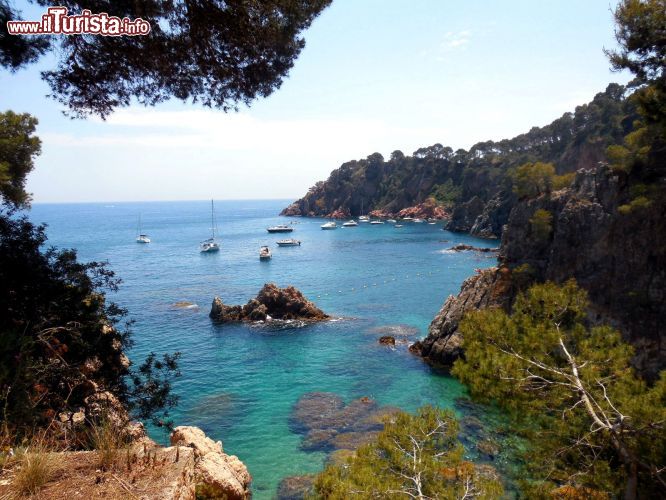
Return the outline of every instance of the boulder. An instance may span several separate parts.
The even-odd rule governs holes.
[[[391,336],[383,336],[378,339],[379,344],[391,346],[395,346],[396,342],[396,341],[395,337]]]
[[[251,477],[245,465],[236,456],[224,454],[221,441],[216,442],[206,436],[202,430],[196,427],[180,426],[175,428],[171,435],[170,439],[172,446],[184,446],[194,450],[195,462],[195,477],[197,482],[205,486],[207,494],[212,494],[218,497],[233,500],[242,500],[250,498],[250,489]]]

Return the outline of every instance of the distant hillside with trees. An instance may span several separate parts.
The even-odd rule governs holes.
[[[608,159],[606,151],[609,146],[622,143],[623,138],[633,130],[637,112],[632,100],[627,98],[627,87],[611,83],[604,92],[597,94],[591,102],[580,106],[543,127],[534,127],[528,132],[510,139],[479,142],[468,151],[436,144],[416,150],[409,156],[395,150],[387,161],[380,153],[373,153],[365,159],[346,162],[331,173],[329,178],[314,185],[306,195],[284,210],[282,215],[328,216],[337,210],[355,216],[375,210],[393,213],[433,198],[451,213],[450,230],[470,231],[481,236],[498,237],[513,205],[520,197],[529,194],[530,184],[538,183],[541,175],[544,190],[567,186],[573,178],[570,174],[581,168],[591,168]],[[543,163],[548,165],[544,176]]]

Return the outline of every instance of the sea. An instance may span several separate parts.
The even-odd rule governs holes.
[[[120,289],[108,298],[129,310],[135,344],[129,355],[136,365],[149,353],[181,352],[180,375],[172,387],[181,400],[171,415],[176,425],[200,426],[212,439],[223,441],[224,452],[237,455],[252,473],[254,499],[274,499],[281,479],[321,471],[327,460],[326,452],[301,450],[302,438],[289,423],[294,406],[304,394],[317,391],[334,393],[347,401],[365,397],[412,412],[426,403],[465,414],[465,388],[452,377],[429,366],[408,351],[408,342],[391,347],[378,344],[379,336],[393,333],[410,342],[426,336],[429,324],[449,295],[458,293],[462,282],[478,269],[496,265],[495,255],[450,250],[456,243],[493,247],[495,243],[444,230],[441,221],[434,225],[407,222],[399,229],[388,223],[324,231],[320,227],[325,219],[277,216],[290,200],[215,201],[215,214],[221,250],[214,254],[199,253],[199,242],[211,236],[211,201],[48,204],[35,203],[28,214],[32,221],[47,224],[48,245],[76,250],[81,261],[104,261],[123,280]],[[208,315],[213,298],[218,295],[227,304],[245,304],[268,282],[295,286],[334,320],[312,325],[213,324]],[[284,235],[267,233],[266,228],[278,224],[293,224],[294,232]],[[290,236],[303,242],[299,247],[277,247],[276,240]],[[261,245],[269,245],[274,255],[270,261],[259,261],[258,252]],[[136,243],[138,218],[152,243]],[[169,440],[164,431],[150,426],[151,437],[162,443]]]

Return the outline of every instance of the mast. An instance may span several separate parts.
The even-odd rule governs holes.
[[[141,214],[139,214],[138,217],[137,232],[136,236],[138,237],[141,233]]]
[[[215,227],[214,208],[214,203],[212,198],[211,201],[211,212],[212,232],[212,239],[215,239]]]

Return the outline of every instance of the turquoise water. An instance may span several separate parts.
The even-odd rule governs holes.
[[[104,261],[124,280],[120,291],[111,298],[130,310],[136,344],[130,356],[139,362],[148,352],[182,352],[182,376],[174,386],[182,401],[173,416],[177,425],[199,425],[213,438],[223,440],[225,452],[238,455],[251,470],[256,498],[273,498],[280,479],[322,469],[325,454],[300,451],[301,436],[290,431],[288,421],[291,409],[302,394],[313,391],[336,392],[347,401],[364,396],[411,411],[426,403],[452,408],[454,400],[464,394],[464,388],[452,378],[437,373],[409,353],[405,344],[392,349],[378,345],[378,327],[400,325],[415,338],[425,336],[428,325],[448,295],[457,293],[463,280],[477,268],[495,265],[495,259],[469,252],[455,253],[445,251],[458,242],[486,246],[489,242],[441,230],[441,225],[407,224],[399,230],[387,224],[321,231],[322,219],[285,218],[275,216],[289,201],[216,201],[216,211],[222,245],[219,254],[199,254],[198,243],[210,233],[210,201],[100,204],[35,204],[30,215],[34,221],[48,223],[49,244],[77,249],[81,259]],[[218,295],[228,304],[246,303],[267,282],[295,286],[336,320],[311,326],[279,330],[246,325],[213,325],[207,316],[213,296]],[[296,230],[290,235],[302,241],[302,247],[276,248],[275,241],[285,236],[267,234],[266,226],[292,221]],[[153,243],[141,246],[134,241],[138,214]],[[259,262],[257,250],[266,243],[274,250],[272,262]],[[180,300],[199,305],[188,309],[173,307]]]

